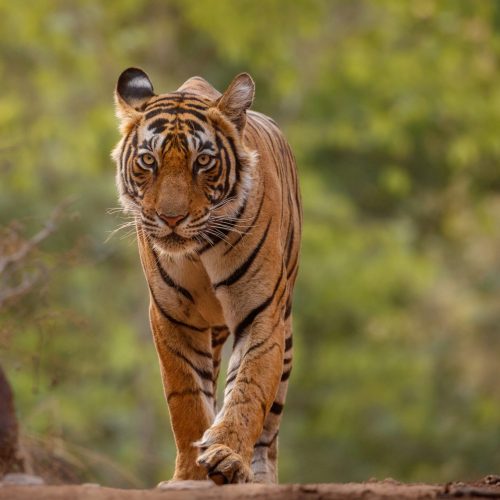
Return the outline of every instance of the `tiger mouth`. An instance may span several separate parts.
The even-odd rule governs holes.
[[[161,238],[157,237],[155,238],[157,239],[164,242],[172,244],[182,245],[186,244],[189,240],[189,239],[179,235],[179,234],[173,232]]]

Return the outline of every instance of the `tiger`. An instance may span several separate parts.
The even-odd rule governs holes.
[[[121,138],[111,155],[117,165],[116,182],[120,206],[132,218],[137,238],[140,259],[149,290],[149,317],[176,447],[175,471],[170,482],[189,480],[210,480],[217,484],[256,482],[277,483],[278,433],[292,366],[292,294],[298,270],[302,219],[301,200],[295,159],[290,147],[275,121],[261,113],[249,110],[254,100],[255,84],[248,72],[237,75],[222,94],[200,76],[191,77],[172,93],[155,94],[150,78],[140,68],[128,68],[119,76],[114,95]],[[223,345],[231,335],[233,339],[222,403],[217,406],[216,391]]]

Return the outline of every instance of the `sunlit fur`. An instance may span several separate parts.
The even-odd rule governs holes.
[[[200,77],[191,78],[174,93],[155,95],[147,76],[136,68],[122,74],[115,94],[122,138],[112,154],[117,166],[116,179],[121,205],[135,219],[140,255],[150,292],[150,318],[178,452],[173,479],[202,479],[208,476],[216,482],[277,482],[277,439],[292,360],[291,310],[293,285],[297,274],[301,228],[300,198],[294,158],[286,141],[275,123],[265,115],[247,110],[253,99],[254,83],[247,74],[239,75],[222,95]],[[235,338],[228,369],[223,404],[217,408],[215,393],[222,346],[231,334]],[[140,161],[145,152],[155,157],[154,169]],[[209,154],[209,166],[196,162],[200,154]],[[172,229],[167,222],[171,217],[182,218]]]

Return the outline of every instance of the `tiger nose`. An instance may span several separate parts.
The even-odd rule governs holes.
[[[158,212],[156,212],[159,218],[162,220],[171,228],[175,227],[177,224],[187,216],[187,213],[185,214],[168,215]]]

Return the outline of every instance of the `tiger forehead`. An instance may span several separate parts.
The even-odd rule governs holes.
[[[213,101],[198,94],[187,92],[173,92],[157,95],[150,99],[147,104],[146,109],[148,109],[162,102],[183,103],[191,103],[204,105],[207,108],[213,105]]]
[[[209,123],[205,113],[215,103],[198,95],[184,92],[176,92],[174,93],[160,95],[150,100],[145,108],[143,112],[143,125],[151,134],[160,134],[165,132],[194,134],[201,132],[206,133]]]
[[[197,113],[202,114],[210,108],[215,103],[198,95],[184,92],[175,92],[168,94],[162,94],[151,99],[148,103],[144,110],[145,118],[148,119],[162,113],[177,115],[182,114],[192,114],[197,115]]]
[[[143,111],[143,118],[140,133],[141,138],[140,147],[145,149],[160,150],[162,155],[175,149],[186,155],[191,151],[198,151],[207,150],[214,153],[214,129],[204,113],[215,103],[198,95],[182,92],[168,94],[160,95],[150,100]]]

